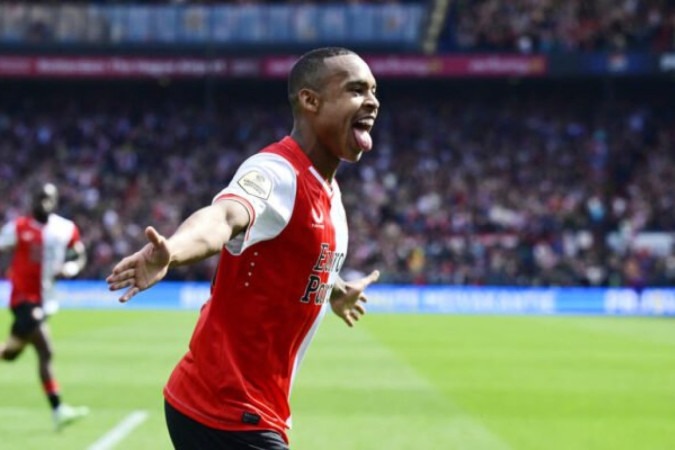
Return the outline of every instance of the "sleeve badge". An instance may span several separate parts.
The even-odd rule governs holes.
[[[272,187],[272,183],[269,177],[258,171],[252,170],[243,175],[236,183],[248,194],[262,199],[268,199],[271,193]]]

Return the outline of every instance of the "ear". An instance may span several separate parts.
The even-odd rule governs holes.
[[[302,109],[312,112],[317,112],[319,108],[320,101],[318,93],[316,91],[306,88],[302,88],[298,93],[298,101],[301,108]]]

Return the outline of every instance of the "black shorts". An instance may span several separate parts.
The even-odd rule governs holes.
[[[208,427],[182,414],[165,401],[165,414],[168,430],[175,450],[290,450],[287,445],[279,434],[273,431],[226,431]]]
[[[46,315],[41,305],[28,302],[24,302],[15,307],[11,308],[11,310],[14,316],[14,321],[11,328],[12,335],[24,339],[26,338],[40,326],[40,324],[46,320]]]

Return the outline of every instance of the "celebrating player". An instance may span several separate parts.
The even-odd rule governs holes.
[[[371,131],[379,109],[374,78],[366,62],[350,50],[339,48],[323,48],[306,53],[295,63],[288,78],[288,92],[295,123],[289,136],[268,146],[242,164],[228,186],[215,196],[213,203],[192,214],[169,239],[159,234],[152,226],[145,229],[149,243],[139,251],[117,263],[107,280],[111,290],[126,289],[120,299],[122,303],[161,280],[171,267],[192,263],[220,253],[220,261],[209,298],[202,310],[187,353],[174,370],[164,390],[166,418],[171,438],[176,449],[206,448],[288,450],[286,430],[292,425],[288,398],[297,369],[328,305],[350,326],[364,314],[365,288],[379,278],[378,270],[357,281],[345,282],[338,276],[347,252],[347,221],[335,175],[341,161],[356,162],[372,148]]]

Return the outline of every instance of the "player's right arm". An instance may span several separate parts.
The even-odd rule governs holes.
[[[149,288],[162,279],[171,267],[197,262],[220,252],[223,246],[248,227],[250,220],[248,211],[240,202],[228,199],[222,199],[195,212],[183,222],[172,236],[167,239],[156,231],[152,226],[144,230],[149,242],[139,251],[123,259],[113,268],[112,272],[106,279],[110,290],[127,289],[120,298],[120,302],[125,302],[141,291]]]
[[[17,240],[16,225],[14,221],[5,224],[0,230],[0,252],[10,249],[14,248],[16,244]]]

